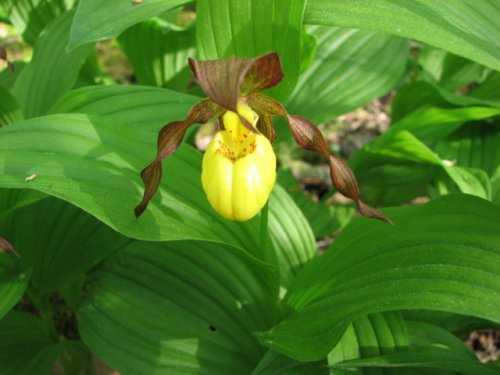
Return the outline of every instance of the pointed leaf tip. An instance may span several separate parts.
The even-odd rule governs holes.
[[[189,59],[189,63],[192,71],[196,79],[208,97],[224,109],[236,112],[237,108],[238,99],[251,93],[262,91],[273,87],[280,83],[283,77],[281,65],[277,52],[273,52],[262,56],[254,58],[237,58],[233,57],[225,59],[215,60],[199,60]]]

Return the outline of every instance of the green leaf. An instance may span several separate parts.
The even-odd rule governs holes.
[[[384,374],[388,371],[397,371],[402,368],[433,369],[447,371],[452,371],[464,374],[476,375],[489,375],[498,374],[500,370],[495,366],[489,366],[480,363],[476,357],[466,346],[462,341],[445,330],[431,324],[411,322],[407,322],[412,345],[410,350],[390,353],[377,357],[372,358],[348,360],[340,363],[334,364],[332,367],[336,369],[368,368],[371,370],[384,368]]]
[[[75,2],[74,0],[6,0],[6,5],[9,10],[9,18],[16,30],[22,34],[24,40],[29,44],[33,45],[41,32],[51,21],[59,15],[72,8]]]
[[[88,300],[80,310],[78,318],[83,339],[98,356],[111,366],[124,373],[159,374],[169,373],[182,374],[213,374],[250,373],[265,352],[251,333],[272,325],[276,318],[277,283],[272,269],[237,249],[229,246],[199,242],[180,241],[165,243],[156,243],[131,241],[94,273]]]
[[[483,106],[486,107],[491,106],[500,107],[500,105],[496,104],[490,100],[465,96],[461,96],[453,94],[441,88],[436,84],[428,82],[418,81],[405,86],[398,91],[393,100],[391,112],[393,123],[396,123],[406,116],[415,111],[422,110],[422,107],[428,107],[447,108]]]
[[[500,237],[497,226],[500,219],[500,208],[496,205],[472,196],[456,194],[442,197],[422,206],[386,210],[394,222],[394,226],[367,220],[357,220],[344,229],[331,248],[324,255],[309,263],[298,275],[285,300],[289,313],[288,317],[268,332],[260,334],[261,342],[275,350],[300,360],[313,360],[323,357],[340,339],[346,324],[359,317],[371,313],[404,309],[428,309],[469,315],[500,322]]]
[[[231,243],[253,252],[259,252],[258,222],[254,220],[239,224],[222,218],[211,209],[202,190],[200,178],[201,154],[189,146],[183,146],[170,158],[164,162],[165,177],[158,194],[153,198],[147,212],[137,221],[132,211],[142,195],[139,171],[152,159],[156,149],[156,137],[151,130],[157,129],[157,125],[149,125],[149,131],[120,125],[110,117],[105,118],[76,114],[64,114],[37,118],[0,129],[2,140],[0,147],[0,187],[17,188],[31,188],[68,201],[84,210],[118,231],[130,237],[151,240],[197,239]],[[26,182],[26,177],[36,173],[37,178]]]
[[[269,233],[277,255],[280,272],[281,284],[286,287],[291,283],[294,277],[304,265],[312,259],[317,253],[313,232],[307,221],[300,210],[295,204],[293,200],[280,185],[276,185],[269,201]]]
[[[309,0],[304,15],[304,24],[325,25],[381,31],[399,36],[424,42],[500,71],[500,31],[497,26],[497,21],[500,17],[500,7],[496,3],[486,0],[479,0],[472,2],[465,0],[458,0],[451,2],[437,2],[433,0],[418,0],[410,2],[401,3],[388,0],[361,0],[354,3],[348,0]]]
[[[430,46],[424,46],[420,54],[418,61],[420,65],[424,68],[424,74],[429,74],[431,79],[436,82],[445,89],[453,92],[472,83],[481,83],[487,76],[491,70],[479,64],[464,58]]]
[[[359,30],[320,26],[308,27],[309,32],[316,38],[319,48],[311,67],[302,74],[294,91],[286,106],[289,113],[298,114],[307,118],[314,122],[320,123],[334,119],[338,115],[348,112],[386,93],[393,88],[404,72],[410,45],[407,40],[381,33]]]
[[[482,99],[494,104],[496,106],[500,106],[500,94],[498,88],[500,84],[500,72],[495,72],[483,83],[475,90],[474,90],[468,94],[472,97]]]
[[[120,35],[118,40],[133,67],[139,83],[152,86],[162,87],[185,91],[191,75],[188,65],[188,57],[194,57],[195,31],[194,27],[183,29],[174,28],[169,24],[159,19],[152,19],[133,26]],[[149,48],[144,48],[145,44]]]
[[[125,244],[128,240],[80,209],[63,201],[52,198],[48,198],[16,210],[7,216],[2,217],[0,224],[5,234],[15,245],[21,255],[20,262],[21,268],[25,270],[32,269],[30,281],[37,293],[47,293],[81,277],[89,270],[111,253]]]
[[[70,90],[76,82],[81,66],[93,47],[89,45],[83,46],[68,53],[65,48],[68,38],[69,29],[73,16],[73,12],[67,12],[54,19],[47,27],[44,32],[38,39],[35,45],[33,58],[20,74],[16,81],[12,91],[14,95],[18,100],[24,114],[27,118],[45,114],[61,95]]]
[[[454,162],[457,157],[447,153],[442,156],[431,150],[428,145],[434,146],[439,142],[455,132],[461,133],[458,129],[464,126],[481,126],[477,123],[463,124],[496,116],[500,113],[499,108],[479,107],[447,108],[428,108],[424,106],[397,122],[387,131],[363,149],[356,153],[350,161],[351,166],[356,174],[365,194],[371,202],[376,201],[388,204],[398,204],[421,195],[426,195],[425,188],[433,180],[432,185],[438,180],[451,178],[459,187],[459,191],[476,194],[480,196],[490,198],[490,188],[486,178],[481,172],[467,171]],[[495,156],[489,156],[485,159],[485,167],[490,173],[490,167],[494,164]],[[490,144],[485,150],[485,155],[489,155],[496,144],[493,137]],[[419,164],[430,164],[440,168],[431,170]],[[473,153],[481,157],[482,150],[479,146]],[[486,129],[496,129],[495,125],[485,124]],[[442,192],[457,190],[450,186]],[[440,171],[444,171],[449,176],[443,175]],[[473,167],[479,167],[474,163]]]
[[[70,38],[68,44],[70,50],[87,43],[117,36],[129,27],[135,24],[166,12],[189,2],[191,0],[148,0],[136,5],[132,0],[80,0],[77,9],[71,30]]]
[[[0,85],[0,127],[8,125],[22,120],[23,116],[20,110],[19,105],[17,101],[7,89]]]
[[[375,357],[384,354],[400,351],[408,347],[409,341],[405,322],[402,318],[400,312],[385,312],[371,315],[357,319],[347,328],[344,334],[336,346],[328,355],[328,364],[333,365],[330,371],[330,375],[336,375],[353,374],[351,372],[336,368],[335,364],[357,359]],[[369,373],[378,373],[375,369]],[[361,373],[359,369],[357,374]]]
[[[29,272],[21,271],[18,266],[18,262],[14,257],[15,255],[0,249],[0,319],[2,319],[10,310],[13,307],[17,304],[26,289],[29,279]]]
[[[451,349],[432,346],[418,348],[404,352],[391,353],[380,357],[347,361],[333,366],[340,368],[352,368],[367,367],[371,369],[376,368],[405,368],[432,369],[448,371],[453,371],[461,374],[478,375],[499,375],[498,367],[494,365],[488,366],[482,364],[476,359],[465,358],[460,354],[453,352]]]
[[[58,348],[57,343],[51,336],[48,331],[47,327],[41,319],[29,314],[17,312],[13,312],[0,321],[0,363],[2,364],[1,375],[33,374],[48,375],[52,373],[52,369],[56,360]]]
[[[492,176],[500,164],[500,155],[498,151],[500,148],[500,122],[486,122],[467,124],[454,132],[449,136],[440,140],[436,146],[436,150],[442,159],[451,160],[458,166],[477,168],[485,171],[487,175]]]
[[[325,365],[324,361],[312,362],[301,362],[295,361],[274,351],[269,350],[264,356],[251,375],[301,375],[305,374],[312,375],[325,375],[329,373]]]
[[[289,95],[293,90],[297,81],[300,69],[301,32],[302,20],[305,4],[304,0],[291,1],[285,0],[278,0],[271,3],[265,0],[199,0],[197,4],[197,50],[200,58],[209,60],[230,57],[254,57],[271,52],[277,52],[280,57],[285,77],[282,83],[276,88],[272,90],[273,94],[283,98]]]
[[[185,118],[190,108],[199,101],[200,98],[164,89],[142,86],[108,85],[110,86],[97,86],[78,89],[68,93],[61,98],[52,109],[50,113],[82,113],[101,116],[111,122],[128,127],[134,127],[150,131],[152,139],[156,139],[156,134],[162,125],[173,120],[180,120]],[[153,155],[155,150],[151,150]]]

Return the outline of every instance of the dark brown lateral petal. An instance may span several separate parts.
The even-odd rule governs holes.
[[[223,108],[237,113],[237,104],[239,98],[253,92],[261,91],[265,89],[273,87],[281,81],[282,77],[281,65],[277,54],[273,52],[269,54],[254,58],[231,58],[216,60],[212,60],[198,61],[193,59],[189,59],[189,63],[193,74],[208,97]]]
[[[161,181],[162,175],[162,170],[161,161],[175,152],[181,143],[187,128],[192,125],[198,123],[206,123],[223,112],[223,109],[208,99],[195,104],[190,111],[186,120],[182,121],[177,121],[169,123],[160,130],[157,143],[157,155],[154,161],[141,171],[141,177],[144,183],[145,187],[144,195],[140,203],[135,209],[135,216],[138,217],[143,213],[152,197],[157,190]]]
[[[16,255],[16,256],[20,257],[20,256],[17,252],[12,244],[4,238],[0,236],[0,251],[4,250],[5,251],[9,251]]]
[[[335,156],[331,155],[327,144],[319,129],[305,118],[289,115],[281,104],[270,98],[260,94],[252,94],[247,99],[248,103],[254,110],[264,112],[273,115],[279,115],[285,117],[290,127],[293,136],[299,146],[303,148],[323,154],[328,159],[330,167],[330,174],[332,182],[336,189],[343,195],[355,201],[361,214],[365,216],[380,219],[392,224],[388,217],[361,201],[359,188],[354,174],[345,162]]]

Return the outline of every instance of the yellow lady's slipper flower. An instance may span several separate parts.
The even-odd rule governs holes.
[[[273,117],[277,115],[285,118],[297,143],[300,147],[321,153],[329,160],[332,183],[340,193],[354,200],[361,214],[391,222],[386,216],[361,201],[359,189],[353,173],[343,161],[330,154],[327,144],[318,128],[307,120],[298,116],[289,115],[280,103],[259,92],[276,86],[283,78],[279,56],[275,52],[255,58],[232,58],[209,61],[188,60],[195,78],[209,97],[194,106],[184,121],[175,121],[164,126],[159,132],[157,157],[140,173],[145,185],[144,197],[135,210],[137,218],[143,213],[160,183],[162,174],[161,161],[176,151],[188,127],[196,123],[205,123],[215,118],[219,117],[220,131],[216,134],[205,152],[202,169],[202,186],[212,207],[225,218],[240,221],[250,219],[258,213],[266,203],[274,185],[276,177],[276,159],[271,144],[274,139]]]
[[[276,180],[276,158],[270,142],[264,135],[248,130],[235,112],[229,111],[222,116],[223,129],[215,135],[205,152],[202,169],[202,182],[203,188],[211,205],[220,215],[231,220],[242,221],[250,219],[260,211],[267,201]],[[245,118],[254,128],[258,120],[258,115],[245,104],[239,103],[237,109],[239,114]]]

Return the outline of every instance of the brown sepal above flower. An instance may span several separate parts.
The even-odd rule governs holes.
[[[190,58],[189,63],[194,76],[208,97],[215,103],[227,110],[237,113],[238,99],[254,92],[259,92],[273,87],[280,83],[283,77],[280,61],[277,53],[273,52],[256,58],[230,58],[218,60],[204,60],[199,61]],[[252,125],[242,116],[239,117],[242,122],[250,131],[255,131]]]
[[[271,141],[275,139],[275,133],[272,118],[277,115],[285,118],[298,145],[303,148],[323,154],[329,162],[332,183],[340,193],[355,201],[362,215],[379,219],[391,223],[390,219],[375,209],[361,201],[359,188],[355,176],[345,162],[331,154],[324,138],[318,128],[306,119],[298,116],[289,115],[280,103],[259,93],[280,83],[283,77],[279,56],[275,52],[254,58],[234,58],[206,61],[188,60],[195,78],[209,98],[195,105],[190,111],[186,120],[172,122],[164,126],[159,133],[157,155],[154,161],[142,171],[141,176],[145,185],[145,192],[142,200],[135,210],[136,218],[141,215],[160,184],[162,174],[161,161],[177,150],[188,127],[196,123],[205,123],[227,111],[235,112],[243,125],[253,132],[259,132]],[[260,117],[255,129],[247,119],[238,112],[238,104],[242,100]]]

